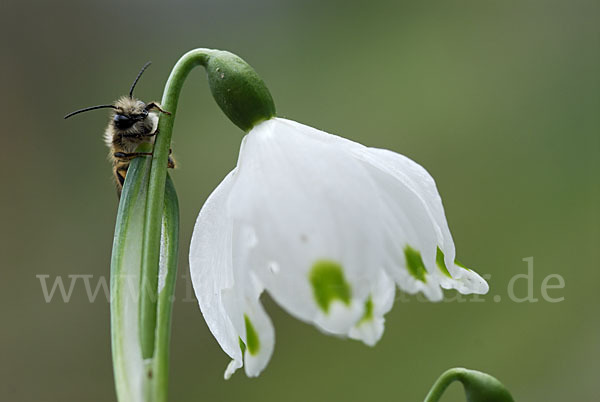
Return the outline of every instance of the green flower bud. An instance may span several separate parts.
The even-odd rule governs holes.
[[[485,373],[473,370],[469,370],[464,368],[454,368],[447,371],[440,376],[425,399],[425,402],[437,402],[447,387],[454,381],[460,381],[464,386],[467,402],[514,402],[514,400],[509,392],[499,380]]]
[[[463,369],[458,369],[457,379],[463,384],[468,402],[514,402],[513,398],[503,384],[495,378],[485,373],[473,370]]]
[[[207,53],[207,58],[204,64],[208,75],[209,85],[215,101],[232,122],[246,132],[253,128],[257,123],[274,117],[276,113],[274,103],[270,93],[263,81],[249,64],[236,55],[226,51],[212,50]]]

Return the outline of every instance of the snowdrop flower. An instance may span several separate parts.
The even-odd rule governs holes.
[[[248,376],[257,376],[266,366],[273,352],[275,336],[273,326],[259,299],[264,290],[291,315],[316,326],[325,333],[349,337],[374,346],[384,331],[384,316],[392,307],[396,288],[411,294],[421,292],[431,301],[442,300],[442,289],[455,289],[464,294],[488,292],[488,285],[478,274],[455,261],[455,248],[446,220],[442,203],[433,179],[423,167],[406,157],[388,150],[368,147],[283,118],[271,118],[255,125],[244,138],[237,165],[208,198],[198,217],[191,242],[190,263],[193,284],[200,307],[208,326],[222,348],[232,359],[224,374],[227,379],[243,365]]]

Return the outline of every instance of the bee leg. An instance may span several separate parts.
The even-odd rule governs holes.
[[[125,178],[127,171],[127,166],[123,166],[121,167],[117,167],[115,171],[115,175],[117,179],[120,186],[118,187],[122,187],[124,184]]]
[[[145,134],[136,133],[134,134],[122,134],[121,136],[125,138],[136,138],[138,139],[142,137],[151,137],[156,135],[158,131],[157,129],[156,131],[151,133]]]
[[[130,160],[135,158],[139,156],[151,156],[154,154],[150,152],[139,152],[127,153],[121,152],[117,152],[113,154],[114,157],[123,160]]]
[[[167,111],[163,110],[159,104],[155,102],[151,102],[147,104],[146,105],[144,109],[148,111],[149,111],[152,109],[156,109],[165,114],[170,115],[171,115],[171,113]]]
[[[174,158],[171,158],[172,151],[170,148],[169,153],[168,163],[167,167],[172,169],[175,168],[175,163],[173,159]]]
[[[152,137],[158,134],[159,130],[157,128],[155,131],[150,133],[144,134],[145,133],[128,134],[124,134],[120,135],[123,137],[130,138],[139,138],[137,139],[144,137]]]
[[[117,152],[113,154],[114,157],[119,159],[120,160],[130,160],[135,158],[139,156],[152,156],[153,154],[154,153],[146,152],[139,152],[129,153]],[[171,157],[172,150],[170,148],[169,153],[168,164],[168,168],[175,168],[175,163],[173,159]],[[119,176],[118,172],[121,170],[119,168],[116,172],[117,176]],[[124,169],[125,173],[127,169]],[[124,174],[123,176],[123,181],[124,179]]]
[[[159,129],[157,128],[155,131],[147,134],[143,134],[144,137],[151,137],[155,136],[159,133]]]

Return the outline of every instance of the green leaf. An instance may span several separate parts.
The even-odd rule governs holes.
[[[178,254],[179,209],[177,195],[173,184],[168,174],[165,189],[165,202],[162,220],[161,245],[161,253],[159,265],[159,272],[158,303],[154,360],[154,389],[155,401],[167,401],[170,335],[172,306],[174,297],[177,270]]]
[[[150,164],[150,158],[136,158],[130,164],[122,192],[117,215],[111,263],[111,327],[113,362],[116,390],[119,401],[145,401],[144,383],[146,378],[144,362],[142,358],[139,339],[139,304],[142,245],[142,238]]]
[[[147,201],[150,166],[150,158],[140,157],[133,160],[129,167],[122,193],[118,211],[111,264],[111,329],[114,373],[118,401],[167,401],[169,339],[172,304],[177,265],[179,213],[176,193],[171,180],[167,177],[165,191],[165,200],[161,222],[161,237],[158,276],[158,288],[150,290],[158,294],[157,307],[157,326],[152,330],[156,332],[153,358],[147,359],[142,357],[140,328],[143,328],[140,311],[140,299],[145,293],[141,286],[142,253],[143,249],[142,239]]]

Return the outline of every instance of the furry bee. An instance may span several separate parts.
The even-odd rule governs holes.
[[[133,91],[139,79],[151,62],[147,62],[141,69],[130,88],[129,95],[121,97],[112,104],[93,106],[74,111],[64,116],[65,119],[80,113],[103,108],[111,108],[110,121],[105,131],[104,136],[105,143],[110,149],[109,158],[112,164],[114,176],[117,187],[117,195],[120,196],[128,168],[132,159],[139,156],[152,155],[152,153],[135,152],[136,148],[143,142],[153,143],[156,136],[159,132],[158,127],[158,115],[154,111],[170,115],[168,111],[163,110],[159,103],[153,101],[146,103],[133,97]],[[168,168],[174,168],[175,164],[173,159],[169,155]]]

